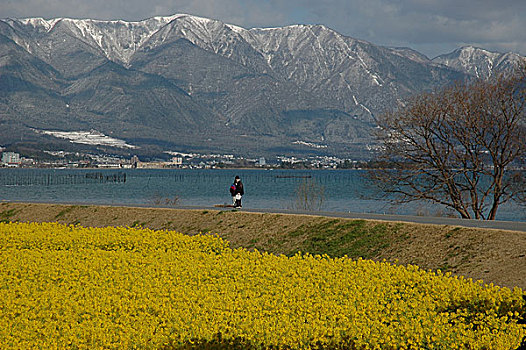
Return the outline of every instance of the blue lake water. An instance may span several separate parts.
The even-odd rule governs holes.
[[[30,201],[62,203],[127,205],[161,205],[165,199],[178,198],[178,206],[203,206],[208,207],[218,204],[231,204],[231,199],[228,189],[236,175],[240,176],[245,186],[244,207],[257,208],[293,209],[295,205],[297,187],[304,181],[313,181],[324,189],[324,199],[321,209],[327,211],[367,213],[382,213],[408,215],[424,215],[433,216],[447,213],[443,207],[420,203],[393,206],[387,201],[376,199],[375,188],[368,186],[364,176],[365,172],[358,170],[280,170],[254,169],[213,169],[201,170],[179,169],[88,169],[13,169],[1,168],[0,173],[0,200],[15,201]],[[526,221],[526,210],[518,205],[510,204],[501,206],[497,219],[513,221]],[[126,181],[122,181],[125,175]]]

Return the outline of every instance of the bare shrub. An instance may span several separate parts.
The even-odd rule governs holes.
[[[155,193],[151,198],[149,202],[153,205],[156,206],[170,207],[174,207],[178,205],[180,201],[179,196],[175,195],[172,197],[166,197],[158,193]]]
[[[309,211],[318,211],[322,208],[325,198],[325,187],[313,179],[307,178],[300,182],[297,186],[295,190],[295,195],[294,200],[293,209]]]

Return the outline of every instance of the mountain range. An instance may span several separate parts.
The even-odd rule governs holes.
[[[352,158],[366,157],[373,142],[371,132],[375,126],[375,116],[402,103],[408,96],[472,78],[487,78],[499,71],[506,70],[526,58],[512,53],[501,54],[473,47],[465,47],[432,59],[412,49],[384,47],[343,35],[323,25],[295,25],[283,27],[247,29],[202,17],[179,14],[134,22],[60,18],[47,20],[40,18],[0,20],[0,145],[19,150],[50,149],[89,149],[100,148],[117,153],[160,154],[166,151],[189,151],[246,155],[307,154],[345,155]],[[92,144],[80,144],[56,135],[92,130],[134,147],[121,148]]]

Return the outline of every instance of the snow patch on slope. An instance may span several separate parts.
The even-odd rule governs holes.
[[[294,144],[301,145],[313,148],[320,149],[326,148],[329,146],[322,144],[317,144],[315,143],[298,140],[291,143]]]
[[[107,146],[119,148],[128,148],[133,149],[138,147],[133,145],[127,144],[125,141],[110,137],[103,134],[94,130],[88,131],[75,131],[71,132],[59,131],[35,130],[34,131],[40,134],[48,135],[68,140],[73,143],[93,145]]]

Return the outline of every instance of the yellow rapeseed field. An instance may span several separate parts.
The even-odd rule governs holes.
[[[175,349],[185,344],[211,341],[215,339],[225,342],[235,339],[248,347],[305,349],[331,347],[369,349],[516,349],[526,334],[525,326],[519,322],[526,310],[522,290],[502,288],[448,275],[424,271],[415,266],[398,266],[382,262],[304,255],[289,257],[229,248],[228,243],[213,235],[187,236],[176,232],[129,228],[88,228],[47,223],[0,223],[0,349]]]

